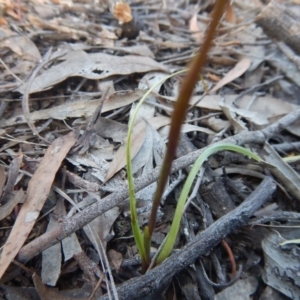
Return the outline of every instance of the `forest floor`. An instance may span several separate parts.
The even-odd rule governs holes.
[[[1,247],[0,270],[0,299],[300,299],[299,245],[300,195],[299,159],[300,149],[300,49],[300,1],[234,0],[227,6],[192,98],[181,131],[180,141],[166,190],[159,209],[151,246],[151,255],[155,255],[169,231],[177,202],[191,167],[205,148],[221,141],[241,145],[258,154],[262,161],[258,163],[243,155],[227,151],[212,155],[199,171],[188,198],[173,252],[163,263],[142,274],[141,262],[131,229],[126,166],[126,145],[129,121],[140,99],[152,88],[138,112],[132,135],[131,153],[138,211],[138,222],[142,229],[147,223],[168,139],[173,107],[179,93],[186,68],[202,45],[215,1],[157,0],[133,0],[128,2],[79,0],[0,0],[0,243]]]

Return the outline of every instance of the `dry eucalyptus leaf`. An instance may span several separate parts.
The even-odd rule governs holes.
[[[202,33],[200,28],[199,27],[197,18],[198,14],[197,10],[192,17],[189,22],[189,29],[193,38],[196,42],[196,43],[200,44],[203,39],[203,33]]]
[[[232,3],[231,1],[227,6],[225,14],[225,17],[227,22],[232,24],[236,24],[236,17]]]
[[[132,134],[131,143],[131,151],[132,159],[133,159],[143,145],[146,135],[146,123],[142,120],[141,119],[136,123],[135,123]],[[118,150],[113,161],[110,164],[109,170],[107,176],[106,174],[105,183],[121,169],[126,165],[126,144],[123,144]]]
[[[70,259],[75,255],[80,253],[82,250],[82,249],[78,240],[76,233],[72,233],[71,235],[62,240],[62,245],[63,249],[64,259],[65,262]]]
[[[291,133],[299,137],[300,137],[300,124],[299,120],[297,121],[293,124],[288,127],[287,130]]]
[[[27,197],[20,211],[8,238],[2,250],[0,261],[0,278],[1,278],[12,260],[13,260],[24,243],[36,221],[43,206],[48,196],[55,176],[63,160],[76,141],[76,137],[73,131],[67,135],[58,138],[50,145],[45,154],[36,171],[29,182],[27,192]]]
[[[153,148],[153,135],[150,127],[147,123],[146,133],[144,141],[141,147],[138,152],[132,160],[132,169],[133,175],[147,164],[150,159],[152,164],[152,162],[153,156],[152,158]]]
[[[75,27],[76,21],[73,21],[69,20],[69,22],[64,22],[64,21],[61,17],[53,18],[47,20],[39,17],[35,15],[29,15],[28,18],[31,24],[44,29],[48,29],[59,32],[61,34],[63,33],[74,39],[78,39],[81,37],[89,38],[89,33],[84,30],[80,30]]]
[[[101,79],[116,75],[127,75],[135,73],[145,73],[150,71],[157,70],[168,72],[168,68],[162,64],[148,57],[130,55],[126,56],[116,56],[103,53],[87,53],[83,51],[76,51],[67,53],[64,61],[43,72],[38,76],[35,79],[31,86],[30,93],[39,92],[51,88],[55,85],[70,77],[78,76],[90,79]],[[24,90],[24,86],[21,86],[19,90],[22,94]]]
[[[253,299],[252,296],[255,292],[257,288],[258,284],[258,280],[254,276],[250,276],[247,278],[238,280],[238,281],[231,286],[226,288],[215,296],[215,300],[229,300],[233,299],[238,300],[249,300]]]
[[[41,276],[43,283],[51,286],[55,286],[61,272],[62,253],[61,248],[61,243],[57,243],[42,252],[42,265]],[[51,215],[47,228],[46,232],[53,230],[58,227],[58,220],[51,213]]]
[[[163,116],[156,116],[158,117],[154,117],[148,120],[147,120],[150,125],[156,129],[158,129],[165,126],[170,124],[171,122],[171,118]]]
[[[80,101],[74,102],[69,102],[61,105],[52,107],[48,109],[34,111],[30,113],[30,117],[32,121],[43,120],[47,120],[50,118],[64,120],[67,118],[86,117],[86,118],[92,115],[99,104],[99,100],[92,100],[90,101],[84,100]],[[145,91],[141,90],[134,90],[136,91],[124,92],[112,95],[105,101],[102,109],[102,113],[122,107],[128,105],[142,97]],[[24,115],[18,115],[6,120],[0,120],[0,126],[13,126],[11,125],[26,123]]]
[[[194,125],[190,124],[183,124],[181,128],[181,132],[184,133],[196,131],[201,132],[208,134],[214,135],[215,133],[215,132],[207,128]],[[165,139],[167,139],[169,135],[170,126],[168,125],[159,130],[160,135]]]
[[[17,178],[23,161],[23,153],[21,153],[15,157],[10,164],[7,176],[7,180],[6,185],[0,198],[0,201],[1,205],[8,203],[11,199],[12,195],[13,195],[15,186],[17,182]]]
[[[251,65],[251,61],[249,58],[245,57],[234,66],[234,68],[229,71],[224,77],[224,78],[219,81],[216,85],[209,93],[214,92],[216,91],[227,84],[238,78],[242,75],[248,70]]]
[[[2,220],[9,216],[10,214],[18,203],[22,202],[23,198],[24,200],[25,195],[24,191],[21,189],[11,194],[10,201],[0,207],[0,220]]]
[[[110,263],[116,270],[118,272],[120,268],[123,261],[123,257],[122,254],[112,249],[110,249],[107,255]]]
[[[66,159],[72,164],[76,166],[81,171],[87,172],[85,168],[86,166],[88,170],[90,167],[92,171],[92,175],[97,174],[96,178],[97,178],[103,182],[104,182],[107,173],[109,168],[109,163],[105,160],[89,153],[87,152],[84,156],[78,155],[74,155]]]
[[[97,123],[95,128],[97,132],[98,135],[104,138],[110,138],[115,142],[120,142],[120,143],[124,142],[127,134],[127,129],[128,131],[127,125],[121,123],[113,120],[101,117],[100,117]]]
[[[105,250],[106,248],[107,243],[109,240],[109,236],[113,225],[120,214],[121,213],[118,207],[114,207],[93,220],[87,226],[83,227],[85,233],[89,239],[92,244],[94,245],[95,249],[101,249],[101,245],[99,243],[99,238]]]
[[[269,120],[269,124],[272,118],[279,117],[290,112],[299,108],[299,106],[273,97],[271,95],[267,95],[257,98],[251,105],[248,109],[249,104],[253,97],[249,95],[246,95],[234,103],[238,107],[235,112],[238,112],[243,116],[252,122],[256,124],[257,120],[259,125],[265,124],[265,120]],[[223,97],[224,96],[218,95],[206,95],[199,103],[200,96],[195,96],[191,98],[190,104],[192,105],[197,102],[196,106],[204,109],[211,110],[220,111],[221,109],[219,104]],[[238,95],[226,95],[224,101],[225,105],[230,105],[234,102]],[[172,101],[176,101],[176,98],[172,97],[163,97]],[[254,115],[253,112],[259,113]]]
[[[230,122],[222,119],[217,116],[211,116],[213,117],[206,118],[202,120],[202,124],[208,127],[212,130],[216,132],[219,132],[225,128],[228,128],[226,127],[230,126]]]
[[[6,181],[6,175],[4,167],[3,168],[0,164],[0,198],[1,196],[3,191],[4,185]]]
[[[223,111],[225,115],[234,129],[234,133],[236,134],[241,132],[244,130],[248,130],[244,121],[240,120],[235,112],[235,107],[231,105],[232,106],[227,105],[223,103],[221,103],[219,104]],[[265,122],[268,124],[268,121]],[[247,110],[246,112],[248,112]]]
[[[164,153],[165,153],[166,147],[165,143],[160,135],[155,128],[153,128],[150,124],[148,127],[147,125],[147,130],[150,129],[152,133],[152,137],[151,154],[146,162],[145,166],[144,166],[141,174],[149,174],[153,169],[154,165],[153,161],[154,161],[156,166],[162,165]],[[147,201],[152,201],[154,196],[154,194],[157,188],[157,182],[154,182],[136,193],[136,197],[138,200]],[[143,205],[149,205],[147,203]],[[139,224],[144,224],[143,222]]]
[[[15,36],[15,35],[8,38],[1,42],[1,46],[10,48],[10,49],[24,59],[29,60],[36,62],[40,61],[41,60],[41,56],[39,51],[35,44],[27,37],[25,36]]]
[[[82,252],[82,249],[75,233],[74,233],[63,239],[61,243],[56,244],[47,249],[42,252],[42,268],[41,275],[43,283],[51,286],[55,286],[59,277],[61,272],[62,256],[62,251],[63,249],[64,259],[65,262],[73,257],[73,256]],[[66,212],[63,200],[58,200],[54,211],[51,215],[50,220],[47,227],[47,231],[55,230],[59,225],[59,221],[57,217],[58,215],[62,218],[66,216]]]
[[[125,47],[113,47],[113,50],[116,51],[120,51],[131,54],[146,57],[154,58],[155,56],[154,54],[147,45],[133,45],[135,46]]]
[[[34,284],[35,287],[40,297],[40,299],[45,300],[54,300],[52,299],[59,300],[75,300],[73,299],[80,300],[89,300],[89,298],[87,297],[77,297],[75,298],[67,295],[60,292],[56,289],[48,287],[49,286],[44,285],[41,279],[38,274],[34,273],[32,277]],[[83,294],[87,294],[86,290]]]
[[[300,176],[288,163],[283,160],[280,156],[268,142],[265,142],[264,147],[264,151],[262,155],[263,160],[261,164],[266,166],[283,186],[300,202]]]
[[[162,83],[158,84],[162,79],[166,77],[166,74],[162,72],[148,72],[140,81],[138,87],[139,89],[147,91],[151,86],[156,86],[154,90],[154,92],[158,93],[161,87]],[[156,111],[155,106],[152,105],[144,102],[139,108],[138,112],[136,116],[136,120],[143,118],[147,120],[153,117],[154,117],[155,111]],[[147,98],[148,101],[156,102],[156,99],[154,95],[150,94]],[[135,110],[137,103],[134,103],[131,108],[130,114],[132,115],[132,114]]]

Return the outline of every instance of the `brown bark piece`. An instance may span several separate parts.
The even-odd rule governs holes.
[[[284,5],[276,3],[275,1],[271,1],[266,7],[256,18],[256,23],[262,27],[266,34],[270,37],[283,42],[295,51],[296,53],[300,54],[300,18],[294,13]]]

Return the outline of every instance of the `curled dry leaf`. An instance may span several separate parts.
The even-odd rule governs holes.
[[[189,28],[191,32],[191,34],[194,40],[198,43],[200,43],[201,42],[203,38],[203,34],[202,34],[200,29],[198,25],[198,22],[197,17],[198,13],[196,12],[192,17],[189,22]]]
[[[225,17],[227,22],[234,24],[236,24],[236,18],[233,7],[233,4],[229,2],[226,9]]]
[[[114,7],[113,11],[114,17],[118,20],[120,24],[129,22],[133,19],[132,16],[131,9],[128,3],[124,2],[117,2]]]

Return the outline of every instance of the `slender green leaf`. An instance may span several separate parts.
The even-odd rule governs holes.
[[[131,156],[131,144],[133,128],[138,111],[141,106],[147,98],[156,87],[164,82],[168,79],[172,77],[180,74],[186,72],[186,70],[182,70],[180,71],[165,77],[150,88],[144,95],[139,102],[134,111],[129,121],[127,141],[126,148],[126,154],[127,174],[129,190],[131,220],[132,229],[135,241],[143,263],[145,264],[148,261],[150,261],[150,256],[149,251],[146,251],[144,244],[144,239],[141,231],[139,227],[136,208],[136,201],[134,187],[134,182],[132,169]],[[148,230],[148,234],[146,236],[146,240],[150,238],[151,241],[151,238]]]
[[[182,216],[184,212],[184,207],[189,193],[194,180],[202,165],[209,156],[217,152],[227,150],[237,152],[250,157],[257,161],[261,161],[261,158],[256,154],[245,148],[235,145],[223,143],[219,143],[208,147],[198,158],[192,168],[185,183],[179,198],[175,212],[170,230],[168,234],[165,242],[161,250],[156,259],[155,265],[159,264],[169,256],[172,250],[178,233],[181,220]]]

